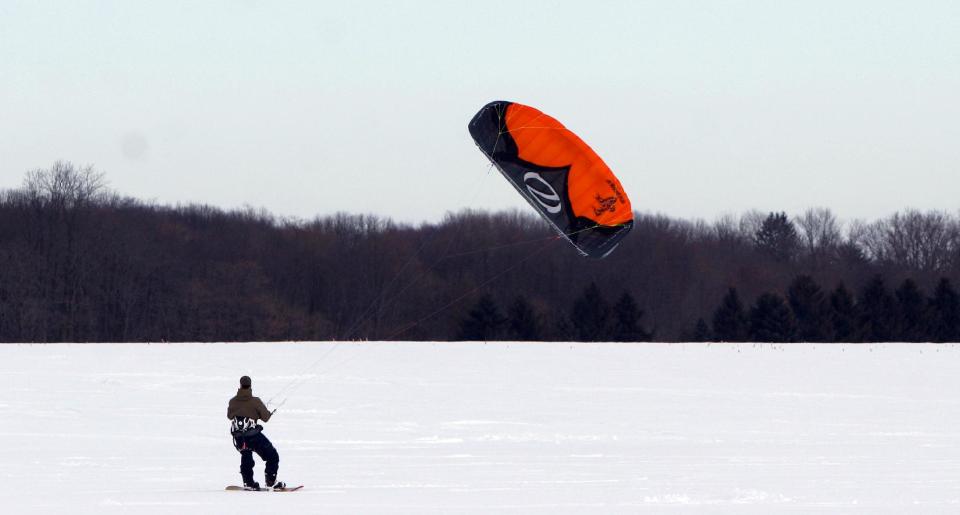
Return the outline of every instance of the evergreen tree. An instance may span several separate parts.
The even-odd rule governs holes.
[[[919,342],[927,340],[926,329],[926,299],[915,282],[908,277],[895,292],[898,316],[897,327],[898,340],[906,342]]]
[[[794,341],[796,330],[796,323],[788,305],[780,296],[772,293],[764,293],[757,299],[756,304],[750,309],[750,335],[752,340],[760,342],[767,342],[782,343]]]
[[[930,317],[929,334],[935,342],[955,342],[960,341],[960,297],[947,278],[942,278],[938,285],[930,302]]]
[[[769,255],[777,261],[791,261],[796,253],[800,243],[796,229],[785,213],[780,213],[770,213],[754,236],[754,242],[758,250]]]
[[[699,318],[695,327],[693,334],[693,341],[698,342],[706,342],[714,340],[709,327],[709,326],[703,318]]]
[[[859,341],[868,342],[883,342],[890,341],[895,334],[897,314],[895,301],[887,290],[882,276],[876,275],[864,286],[858,299],[858,311],[857,334]]]
[[[825,296],[821,289],[811,277],[806,275],[801,275],[796,277],[788,288],[787,299],[797,323],[797,340],[804,342],[822,342],[829,341],[832,335],[829,306]]]
[[[461,321],[459,339],[469,341],[488,341],[498,339],[503,324],[506,320],[500,313],[493,299],[488,295],[483,295],[469,312],[467,318]]]
[[[652,333],[644,330],[640,322],[644,312],[639,309],[632,295],[625,291],[614,306],[613,311],[614,318],[613,322],[612,341],[633,342],[650,341],[652,338]]]
[[[563,313],[555,316],[554,325],[551,327],[549,339],[552,341],[573,341],[577,339],[577,333],[568,315]]]
[[[721,304],[713,314],[713,334],[716,341],[737,342],[746,341],[748,330],[748,322],[743,305],[735,288],[730,287]]]
[[[517,296],[508,310],[507,321],[507,326],[510,338],[519,341],[538,341],[543,339],[541,318],[536,312],[531,304],[522,296]]]
[[[855,342],[856,330],[857,310],[852,296],[843,283],[839,283],[835,290],[830,294],[830,317],[832,328],[834,341],[839,342]]]
[[[604,299],[600,290],[595,284],[591,283],[579,298],[575,300],[572,311],[572,322],[578,341],[603,341],[609,339],[608,319],[610,310],[608,305]]]

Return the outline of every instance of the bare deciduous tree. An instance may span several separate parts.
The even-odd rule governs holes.
[[[842,225],[829,208],[810,208],[794,220],[799,230],[799,236],[804,253],[812,259],[815,266],[820,267],[825,265],[829,257],[833,256],[836,250],[843,241]]]
[[[33,201],[63,209],[67,209],[85,205],[97,199],[99,195],[106,194],[106,182],[104,174],[96,170],[90,165],[83,167],[77,167],[71,163],[63,161],[56,161],[50,169],[38,169],[28,172],[23,184],[23,189]]]
[[[867,252],[868,257],[879,262],[921,272],[945,272],[953,266],[959,240],[957,222],[945,213],[937,211],[924,213],[914,210],[908,210],[902,213],[897,213],[888,218],[868,224],[855,225],[856,239]]]

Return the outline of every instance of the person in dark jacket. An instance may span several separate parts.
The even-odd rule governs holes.
[[[251,455],[255,452],[265,463],[265,486],[279,489],[284,488],[286,484],[276,482],[279,460],[278,453],[272,444],[262,432],[262,426],[258,424],[258,420],[268,422],[274,412],[269,411],[260,399],[252,395],[251,378],[243,375],[240,379],[240,387],[236,395],[228,403],[227,416],[231,421],[231,433],[235,447],[241,454],[240,472],[242,476],[244,488],[252,490],[260,490],[260,485],[253,478],[254,459]]]

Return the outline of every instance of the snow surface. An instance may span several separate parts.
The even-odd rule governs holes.
[[[561,344],[477,343],[253,343],[249,344],[134,344],[0,345],[0,509],[5,513],[179,513],[186,514],[237,513],[523,513],[960,513],[960,345]],[[239,454],[231,447],[225,409],[240,374],[252,375],[255,395],[282,405],[265,430],[281,454],[280,479],[307,487],[292,494],[224,492],[225,485],[239,483]],[[256,473],[262,482],[262,465],[258,459]]]

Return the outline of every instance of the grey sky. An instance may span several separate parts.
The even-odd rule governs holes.
[[[197,201],[229,208],[247,204],[302,218],[339,211],[378,213],[403,221],[438,220],[445,212],[462,208],[525,208],[524,203],[475,148],[465,125],[484,103],[500,98],[534,105],[559,119],[589,143],[620,177],[637,210],[704,218],[751,209],[796,211],[826,205],[845,218],[883,216],[906,207],[957,210],[960,185],[960,2],[805,1],[709,2],[658,1],[302,2],[252,1],[194,2],[0,1],[0,187],[18,186],[26,170],[48,166],[57,158],[98,167],[118,192],[166,203]]]

